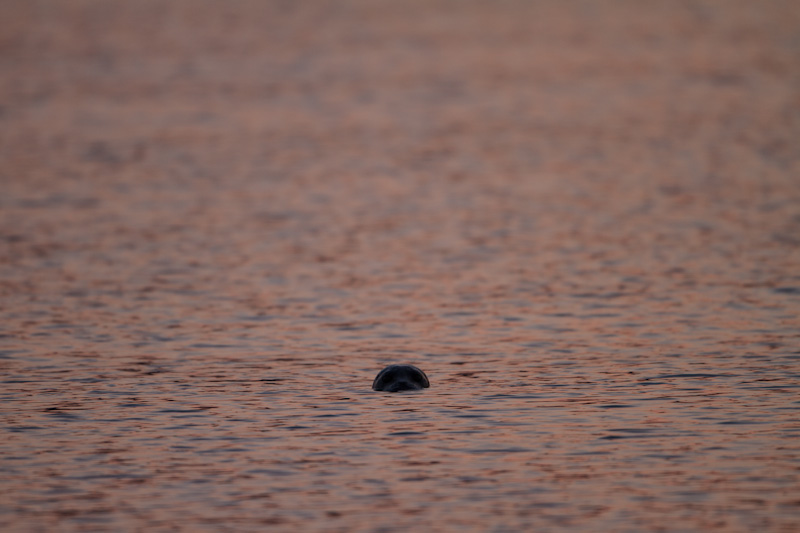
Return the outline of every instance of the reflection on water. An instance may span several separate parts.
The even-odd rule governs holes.
[[[798,148],[796,13],[782,2],[599,7],[581,3],[548,2],[447,6],[442,3],[238,4],[126,2],[115,11],[96,1],[48,5],[6,1],[0,21],[3,36],[0,120],[0,381],[0,528],[11,531],[100,530],[396,531],[400,530],[789,531],[800,522],[800,248],[800,152]],[[430,377],[431,389],[390,394],[370,390],[375,373],[391,362],[417,364]]]

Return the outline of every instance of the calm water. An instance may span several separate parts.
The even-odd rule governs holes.
[[[615,3],[604,11],[594,2],[410,3],[128,2],[19,2],[0,3],[0,527],[5,531],[736,531],[796,531],[800,524],[800,225],[800,14],[792,2]],[[371,381],[384,364],[415,363],[429,374],[431,389],[395,394],[371,392]]]

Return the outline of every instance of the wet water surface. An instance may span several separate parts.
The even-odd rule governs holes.
[[[264,531],[794,531],[800,523],[800,70],[800,15],[791,2],[615,3],[607,9],[591,2],[446,3],[94,2],[4,2],[0,8],[0,421],[0,527],[5,531]],[[388,363],[415,363],[430,377],[430,389],[393,393],[371,391],[373,377]]]

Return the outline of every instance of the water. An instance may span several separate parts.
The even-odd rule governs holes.
[[[0,184],[0,379],[0,527],[5,531],[263,531],[699,531],[794,531],[800,523],[800,217],[797,11],[789,2],[667,4],[560,2],[481,4],[416,3],[106,2],[37,3],[16,1],[0,6]],[[371,381],[384,364],[415,363],[429,374],[430,390],[393,394],[371,392]]]

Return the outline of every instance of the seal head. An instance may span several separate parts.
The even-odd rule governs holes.
[[[394,392],[409,390],[419,390],[430,387],[429,380],[423,371],[412,365],[390,365],[379,372],[372,384],[372,388],[377,391]]]

